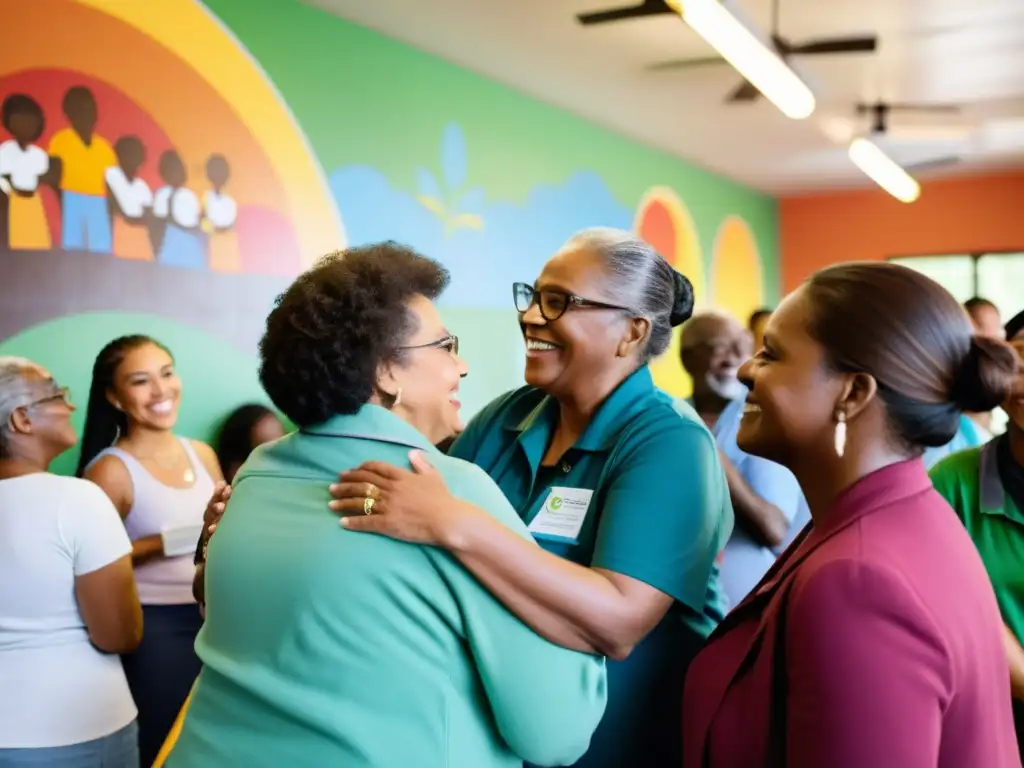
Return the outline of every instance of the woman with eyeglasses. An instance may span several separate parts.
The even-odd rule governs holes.
[[[47,470],[52,461],[78,442],[70,417],[74,410],[67,389],[58,386],[48,371],[24,358],[0,357],[0,767],[45,766],[49,768],[139,768],[136,710],[118,654],[135,650],[142,636],[142,615],[132,570],[131,545],[114,506],[101,490],[88,481],[54,475]]]
[[[132,558],[145,620],[145,635],[138,649],[123,657],[124,668],[138,709],[140,760],[143,766],[151,766],[201,667],[193,645],[203,620],[191,590],[194,572],[193,554],[208,499],[222,476],[216,455],[208,445],[175,434],[183,386],[168,348],[146,335],[129,335],[112,340],[99,353],[94,361],[78,474],[102,487],[120,514],[132,544]]]
[[[647,363],[668,348],[673,328],[691,317],[694,296],[690,284],[647,244],[624,232],[597,228],[574,235],[550,261],[533,284],[516,283],[514,293],[526,350],[525,387],[499,397],[472,420],[450,449],[450,455],[474,462],[495,480],[540,547],[514,535],[456,492],[423,454],[413,457],[415,472],[379,462],[342,474],[331,507],[347,514],[341,522],[350,529],[447,549],[497,598],[541,635],[565,647],[609,657],[609,708],[586,756],[574,765],[641,768],[681,765],[680,696],[687,665],[723,615],[715,559],[731,532],[733,519],[728,489],[714,439],[691,408],[677,414],[670,398],[655,387]],[[372,516],[360,515],[369,487],[375,500]]]
[[[331,766],[350,768],[408,768],[415,766],[518,768],[524,759],[550,766],[574,761],[586,748],[605,707],[605,660],[550,644],[513,616],[445,551],[374,536],[353,536],[339,529],[327,506],[327,488],[339,469],[373,460],[403,464],[410,450],[426,451],[452,493],[533,549],[525,526],[492,481],[474,465],[442,455],[434,445],[462,428],[457,391],[468,369],[433,303],[448,284],[448,273],[436,263],[398,245],[388,243],[351,249],[325,258],[288,288],[270,315],[260,347],[262,384],[273,402],[299,431],[255,449],[235,478],[227,512],[208,544],[205,583],[207,619],[195,645],[204,665],[165,765],[169,768]],[[373,516],[377,490],[365,487],[359,515]]]

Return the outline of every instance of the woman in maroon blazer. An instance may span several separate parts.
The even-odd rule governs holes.
[[[885,263],[845,264],[821,271],[786,299],[769,320],[762,350],[740,372],[751,392],[737,439],[742,450],[786,465],[798,478],[811,510],[812,522],[763,579],[759,587],[727,617],[689,668],[684,698],[685,768],[1005,768],[1021,766],[1015,740],[999,611],[986,573],[972,542],[948,505],[932,488],[920,458],[925,447],[946,444],[956,432],[960,410],[984,412],[999,403],[1011,385],[1017,357],[1001,342],[973,336],[969,322],[956,300],[932,280],[903,267]]]

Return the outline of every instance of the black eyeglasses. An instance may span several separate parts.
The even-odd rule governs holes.
[[[445,349],[450,353],[454,355],[459,355],[459,340],[457,336],[449,335],[435,341],[424,344],[399,347],[403,350],[409,350],[433,348]]]
[[[516,282],[513,286],[513,295],[516,308],[520,314],[525,314],[536,302],[543,318],[550,322],[558,320],[570,307],[581,308],[607,309],[631,312],[628,308],[616,305],[591,300],[569,293],[552,289],[538,290],[526,283]]]

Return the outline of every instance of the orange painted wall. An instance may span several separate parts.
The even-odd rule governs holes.
[[[881,259],[893,256],[1024,249],[1024,170],[934,181],[923,185],[921,197],[913,205],[902,204],[878,189],[857,189],[789,197],[780,200],[780,263],[783,292],[791,291],[810,273],[827,265],[843,261]]]

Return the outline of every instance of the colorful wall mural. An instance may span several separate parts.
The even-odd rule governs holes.
[[[513,280],[532,280],[564,239],[581,228],[599,224],[635,230],[693,281],[701,304],[721,306],[742,316],[778,295],[776,208],[772,200],[539,103],[396,42],[291,0],[162,0],[158,4],[115,0],[34,0],[13,9],[13,30],[0,53],[0,354],[23,354],[46,364],[84,400],[92,358],[107,339],[129,332],[150,332],[174,350],[185,382],[181,431],[203,437],[226,411],[243,400],[262,399],[255,374],[255,345],[272,300],[300,270],[331,249],[385,239],[401,240],[447,264],[454,279],[441,307],[471,366],[462,399],[471,413],[496,394],[520,383],[524,355],[509,290]],[[674,348],[654,365],[659,385],[679,395],[688,389]]]

